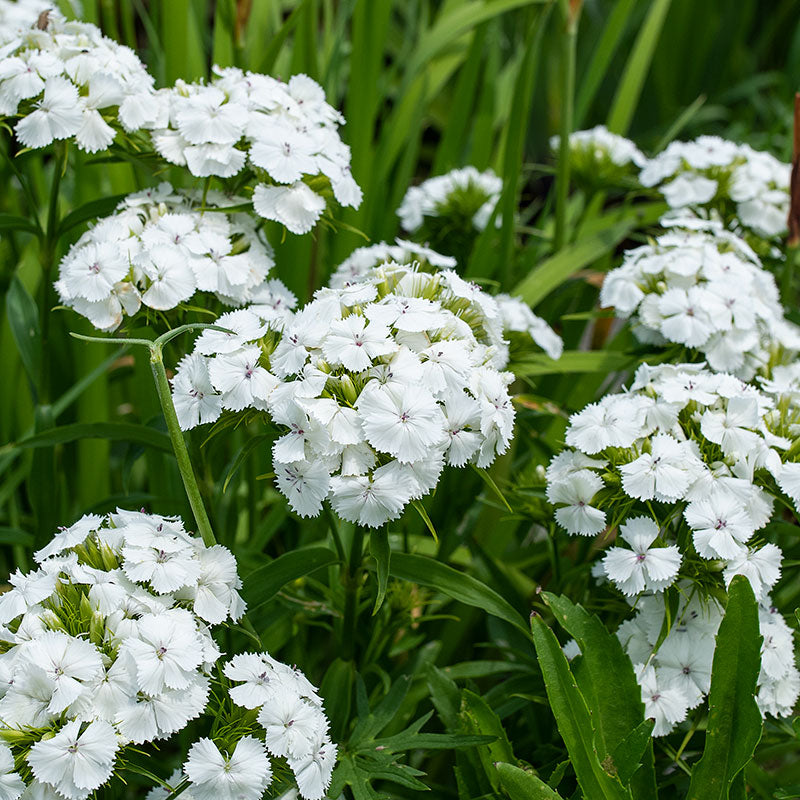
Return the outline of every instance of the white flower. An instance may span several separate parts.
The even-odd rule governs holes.
[[[81,127],[83,119],[77,88],[68,80],[61,76],[48,78],[45,82],[44,94],[36,110],[19,121],[15,127],[16,136],[23,145],[33,148],[44,147],[56,140],[66,139],[76,134]]]
[[[123,642],[122,649],[130,657],[135,669],[139,689],[152,696],[161,693],[165,687],[172,689],[186,689],[191,683],[194,671],[202,662],[202,649],[195,625],[189,613],[181,609],[175,609],[159,614],[144,614],[138,622],[138,636],[128,638]]]
[[[689,701],[681,689],[675,686],[664,685],[665,681],[659,675],[653,666],[636,665],[637,679],[641,688],[641,695],[642,701],[645,705],[645,718],[655,720],[655,724],[652,734],[655,738],[668,734],[676,724],[684,720],[688,710]]]
[[[375,470],[372,475],[345,477],[331,477],[331,505],[338,515],[348,521],[371,527],[379,527],[389,521],[398,518],[414,493],[414,487],[411,481],[386,465]]]
[[[220,417],[222,409],[222,398],[212,385],[208,371],[208,360],[198,353],[192,353],[184,357],[179,363],[171,383],[173,391],[172,398],[181,428],[187,430],[206,423],[213,422]]]
[[[266,170],[272,178],[280,183],[293,183],[300,180],[304,174],[314,174],[318,171],[317,160],[314,156],[315,147],[309,139],[298,136],[298,131],[292,126],[284,122],[265,123],[259,130],[259,139],[251,148],[249,154],[252,163]]]
[[[271,781],[272,776],[270,763],[262,743],[250,736],[245,736],[238,741],[232,753],[227,756],[222,753],[211,739],[204,738],[193,744],[189,751],[184,767],[184,771],[191,783],[192,796],[197,800],[258,800]]]
[[[287,498],[293,510],[304,517],[314,516],[318,514],[321,509],[323,500],[327,497],[330,487],[331,473],[322,462],[311,462],[303,460],[288,464],[275,463],[276,481],[280,490]]]
[[[35,742],[26,758],[36,779],[51,786],[61,795],[71,800],[80,800],[105,783],[113,771],[114,759],[118,748],[117,737],[111,725],[102,721],[91,722],[81,734],[79,721],[70,721],[51,738]]]
[[[371,382],[359,396],[357,408],[361,415],[364,432],[368,442],[377,448],[392,455],[402,462],[412,462],[424,458],[431,450],[442,446],[444,419],[438,405],[430,394],[421,388],[408,387],[402,392],[387,386],[381,386],[376,382]]]
[[[727,491],[718,490],[701,499],[695,500],[688,505],[684,511],[685,520],[692,529],[695,546],[699,554],[705,558],[736,559],[742,552],[742,545],[752,536],[754,529],[751,519],[737,499]]]
[[[336,761],[337,749],[327,736],[319,736],[313,745],[309,755],[296,759],[289,758],[288,763],[295,775],[298,785],[300,796],[306,800],[322,800],[330,783],[332,774]]]
[[[729,560],[723,573],[727,587],[735,575],[744,575],[749,581],[758,602],[764,602],[770,590],[777,582],[780,576],[782,555],[780,548],[770,542],[756,549],[742,549],[739,555]]]
[[[556,483],[548,484],[547,499],[555,505],[566,504],[556,510],[556,521],[571,534],[594,535],[602,531],[607,526],[605,513],[591,505],[595,495],[603,486],[603,481],[595,474],[589,470],[578,470]]]
[[[663,681],[666,685],[678,688],[686,698],[689,708],[695,708],[709,691],[711,683],[711,673],[715,643],[714,637],[706,635],[696,636],[684,632],[676,631],[666,637],[657,652],[659,684]]]
[[[657,499],[667,501],[674,501],[684,496],[700,462],[693,454],[687,452],[671,435],[659,434],[652,438],[651,453],[644,453],[632,462],[620,466],[624,491],[632,497],[644,500]]]
[[[16,800],[26,788],[25,784],[19,774],[14,771],[14,761],[11,750],[5,744],[0,744],[0,800]]]
[[[396,344],[390,340],[388,328],[374,322],[369,322],[362,316],[354,314],[340,320],[333,321],[322,347],[323,355],[330,364],[342,364],[347,370],[358,371],[369,369],[373,359],[379,356],[387,355],[397,348]]]
[[[266,732],[265,743],[270,753],[276,756],[296,759],[306,757],[310,754],[318,737],[322,736],[327,732],[328,724],[326,717],[319,708],[289,691],[280,691],[262,706],[257,719]]]
[[[278,380],[259,364],[261,353],[260,348],[254,346],[243,349],[225,359],[215,359],[210,363],[209,374],[213,386],[222,393],[223,406],[235,411],[243,409],[255,401],[265,402],[271,392],[278,384]]]
[[[325,200],[313,191],[304,182],[298,181],[288,186],[270,186],[266,184],[259,184],[254,188],[253,199],[254,210],[262,217],[281,223],[292,233],[301,234],[309,232],[314,226],[325,208]]]
[[[646,590],[657,592],[662,591],[674,582],[681,564],[681,557],[678,546],[650,547],[660,533],[658,526],[653,520],[646,517],[637,517],[626,521],[620,528],[620,537],[631,546],[631,551],[621,547],[609,548],[602,562],[607,576],[625,594],[631,596]]]

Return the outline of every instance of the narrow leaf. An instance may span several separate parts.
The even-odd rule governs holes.
[[[251,610],[269,601],[287,584],[305,576],[318,569],[338,563],[338,558],[335,553],[327,548],[317,546],[287,552],[268,564],[258,568],[245,577],[243,584],[242,595]]]
[[[506,621],[521,630],[527,630],[522,617],[506,600],[493,589],[477,579],[436,560],[419,555],[395,553],[391,556],[390,573],[393,577],[433,588],[453,599],[483,610],[490,614]]]
[[[498,771],[501,786],[506,792],[511,800],[564,800],[559,794],[534,774],[521,768],[505,762],[499,762],[495,765]]]
[[[33,385],[38,387],[41,368],[40,360],[41,346],[41,333],[38,309],[35,302],[20,279],[15,275],[11,280],[6,297],[6,312],[9,325],[24,367]]]
[[[761,641],[757,605],[749,580],[743,576],[735,576],[729,587],[727,607],[716,638],[709,695],[709,714],[703,756],[693,769],[687,800],[727,800],[732,785],[751,758],[762,733],[763,722],[755,699],[756,684],[761,662]]]
[[[580,787],[585,797],[595,800],[632,800],[630,792],[625,790],[617,777],[611,775],[603,769],[594,746],[594,733],[590,711],[570,669],[569,665],[554,634],[539,616],[532,618],[532,632],[538,660],[544,678],[547,695],[560,732],[565,744]]]
[[[76,423],[48,429],[5,446],[10,449],[25,449],[49,447],[70,442],[94,438],[133,442],[172,454],[172,448],[168,434],[146,426],[117,422],[99,422],[97,423]]]

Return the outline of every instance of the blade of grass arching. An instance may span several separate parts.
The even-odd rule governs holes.
[[[562,23],[560,50],[561,91],[560,95],[559,146],[556,180],[556,205],[554,239],[554,251],[561,250],[566,240],[568,199],[570,175],[570,158],[569,137],[572,132],[575,83],[575,71],[577,26],[580,14],[582,0],[560,0]]]
[[[469,130],[469,122],[478,93],[477,88],[480,77],[487,31],[489,23],[483,23],[475,30],[470,47],[460,71],[450,103],[450,109],[442,138],[437,148],[433,164],[432,173],[438,175],[461,165],[464,145],[464,132]]]
[[[500,31],[496,23],[491,23],[485,48],[482,81],[474,115],[470,123],[470,147],[466,162],[481,170],[489,166],[494,148],[496,126],[498,114],[498,81],[501,70],[501,50]]]
[[[608,117],[607,127],[613,132],[623,136],[627,134],[641,94],[666,16],[671,4],[671,0],[653,0],[627,62]]]
[[[171,0],[161,10],[161,37],[166,46],[164,50],[165,62],[165,77],[168,83],[173,84],[178,77],[188,81],[206,78],[208,71],[202,34],[204,24],[203,15],[203,4],[197,0]]]
[[[515,87],[511,114],[508,125],[502,164],[503,191],[499,203],[502,220],[498,258],[501,282],[507,285],[512,275],[512,258],[515,233],[515,220],[519,189],[519,178],[524,158],[524,146],[530,112],[542,36],[552,5],[541,9],[535,9],[528,15],[528,26],[524,46],[524,55],[520,65]]]
[[[165,86],[167,82],[166,77],[165,50],[160,45],[161,39],[157,22],[150,13],[143,0],[132,0],[132,4],[145,31],[148,43],[148,49],[146,61],[151,73],[155,78],[157,86]]]
[[[286,20],[272,36],[269,40],[269,44],[258,59],[258,71],[267,74],[272,72],[277,58],[289,35],[295,30],[301,19],[304,11],[310,3],[310,0],[301,0]],[[280,20],[280,10],[276,3],[275,14]],[[265,1],[264,6],[269,5]],[[263,50],[263,40],[261,46]]]
[[[214,11],[212,55],[212,63],[224,67],[235,65],[235,29],[236,7],[235,0],[216,0]]]
[[[612,9],[585,71],[580,77],[575,107],[575,129],[581,128],[598,90],[606,74],[612,59],[618,48],[628,24],[631,13],[637,5],[637,0],[617,0]]]
[[[428,62],[463,35],[482,23],[505,12],[531,5],[547,2],[547,0],[490,0],[486,3],[479,0],[473,0],[455,5],[451,9],[439,14],[434,23],[422,36],[406,69],[404,82],[406,86]]]
[[[117,15],[117,4],[116,0],[101,0],[103,26],[103,33],[116,41],[121,41],[120,32]]]
[[[319,13],[319,7],[318,0],[311,0],[304,7],[300,16],[293,41],[290,69],[291,74],[304,73],[317,80],[320,74],[319,57],[320,42],[318,41],[317,24]]]
[[[349,78],[344,114],[347,122],[342,135],[352,149],[352,174],[363,190],[365,198],[360,208],[347,211],[341,215],[344,222],[363,231],[373,193],[372,188],[375,183],[372,169],[375,157],[375,146],[372,139],[382,95],[382,84],[377,78],[381,73],[382,58],[389,41],[389,25],[392,3],[374,3],[369,0],[357,0],[353,13],[350,34],[351,46]],[[351,249],[359,244],[358,238],[353,234],[337,236],[332,253],[334,263],[338,263]]]
[[[672,140],[677,138],[686,126],[697,114],[708,98],[704,94],[697,97],[690,105],[686,107],[672,124],[656,146],[655,150],[656,154],[666,147]]]

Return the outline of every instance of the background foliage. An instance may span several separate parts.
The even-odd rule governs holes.
[[[319,682],[344,756],[336,785],[349,784],[355,797],[412,797],[429,787],[439,797],[550,797],[521,766],[531,764],[568,798],[582,769],[595,770],[596,753],[569,763],[550,708],[569,672],[546,627],[536,624],[534,649],[527,622],[532,605],[549,621],[554,598],[563,594],[614,624],[627,608],[614,596],[591,589],[589,543],[557,535],[547,513],[541,467],[559,445],[568,415],[622,379],[637,360],[624,333],[617,335],[594,312],[598,277],[665,209],[653,195],[608,202],[602,191],[575,190],[559,199],[548,141],[552,134],[604,122],[653,153],[673,138],[715,133],[790,157],[792,93],[800,81],[800,25],[793,0],[739,0],[734,14],[727,0],[586,0],[574,33],[567,21],[580,4],[492,0],[84,0],[82,17],[138,51],[161,85],[208,76],[211,64],[235,65],[284,77],[303,71],[317,80],[348,121],[341,134],[353,151],[353,174],[366,193],[361,209],[344,214],[342,227],[302,238],[273,236],[278,275],[304,302],[354,246],[399,234],[395,210],[409,184],[464,164],[494,168],[503,178],[502,223],[465,248],[467,273],[519,293],[565,337],[567,354],[555,367],[529,355],[517,363],[518,421],[515,448],[493,466],[488,480],[476,473],[447,474],[420,514],[412,510],[388,532],[363,542],[349,525],[324,517],[299,524],[270,483],[269,432],[253,425],[191,435],[192,452],[217,535],[239,559],[254,621],[265,647]],[[82,166],[62,174],[59,160],[29,152],[2,164],[5,192],[0,199],[0,288],[5,296],[0,331],[0,530],[4,570],[30,565],[31,550],[86,511],[107,511],[119,504],[190,517],[144,354],[74,341],[68,331],[91,332],[79,317],[55,307],[52,267],[93,217],[111,211],[119,196],[155,180],[139,166],[71,153]],[[796,737],[789,725],[770,724],[745,775],[755,797],[789,797],[800,776]],[[703,747],[699,732],[675,752],[665,743],[655,743],[660,782],[680,797],[690,789],[685,760],[696,761]],[[46,233],[43,248],[9,216],[37,216]],[[795,609],[800,587],[788,579],[774,594],[783,611]],[[33,197],[16,192],[14,173],[23,160],[35,179]],[[792,528],[778,537],[789,565],[800,556]],[[164,356],[173,365],[188,342],[175,340]],[[47,207],[53,180],[61,180],[56,207]],[[550,646],[552,670],[536,664]],[[797,297],[783,295],[791,315]],[[603,637],[584,620],[587,636]],[[601,786],[596,797],[619,796]],[[339,552],[332,525],[345,545]]]

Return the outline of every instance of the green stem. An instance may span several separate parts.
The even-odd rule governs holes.
[[[177,463],[197,526],[199,534],[207,548],[217,544],[203,501],[201,493],[191,463],[186,443],[176,414],[164,365],[162,351],[159,345],[151,346],[150,362],[156,385],[158,395]]]
[[[564,29],[561,41],[562,79],[562,104],[559,137],[560,135],[556,182],[556,209],[554,243],[554,250],[558,251],[564,246],[566,235],[567,209],[570,175],[570,162],[569,139],[573,124],[577,22],[581,3],[562,1],[562,15],[564,19]]]
[[[361,566],[363,554],[363,545],[365,530],[362,526],[355,526],[353,533],[347,569],[343,576],[345,591],[345,601],[342,631],[343,659],[350,660],[354,659],[356,628],[359,597],[361,585]]]

